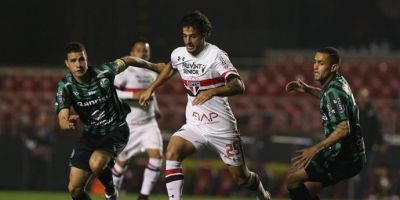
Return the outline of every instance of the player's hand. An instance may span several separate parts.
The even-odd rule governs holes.
[[[146,108],[149,104],[149,101],[151,97],[152,93],[153,92],[149,89],[145,89],[147,90],[143,91],[139,98],[139,104],[144,107]]]
[[[195,98],[192,102],[192,105],[200,105],[204,103],[210,99],[214,96],[215,96],[215,92],[211,89],[207,90],[200,91],[200,92]]]
[[[69,124],[68,125],[68,129],[73,130],[76,128],[76,125],[79,119],[79,116],[77,115],[70,115],[68,120]]]
[[[293,81],[289,82],[286,86],[286,91],[289,92],[294,91],[301,92],[305,92],[305,90],[307,86],[302,80],[298,79],[297,81]]]
[[[132,99],[135,100],[139,100],[141,95],[143,94],[143,90],[138,90],[140,91],[136,91],[132,93]]]
[[[312,159],[318,152],[318,151],[316,147],[313,146],[311,147],[306,148],[296,151],[296,156],[290,160],[293,164],[293,167],[296,169],[305,168],[308,166]]]

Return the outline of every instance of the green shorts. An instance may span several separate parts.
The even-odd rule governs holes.
[[[315,156],[311,162],[306,168],[305,170],[311,182],[320,182],[324,186],[334,185],[340,181],[354,176],[360,172],[364,165],[363,159],[356,161],[345,161],[341,160],[331,161],[322,155],[324,153],[320,153]]]
[[[97,135],[83,134],[79,139],[75,145],[70,157],[70,161],[69,165],[76,167],[85,171],[89,172],[91,171],[89,163],[89,160],[92,154],[96,150],[102,150],[107,152],[111,154],[114,159],[123,149],[124,149],[128,141],[129,137],[129,127],[125,124],[115,130],[106,135]],[[109,164],[111,168],[114,164],[114,160],[113,158]]]

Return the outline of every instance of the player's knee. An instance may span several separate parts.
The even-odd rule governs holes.
[[[181,157],[179,151],[175,148],[168,148],[166,154],[166,160],[180,160],[178,161],[182,160],[180,159]]]
[[[76,197],[83,192],[84,192],[84,188],[82,187],[81,187],[71,184],[68,185],[68,190],[70,194],[72,197]]]
[[[299,179],[298,178],[295,174],[291,173],[289,175],[288,173],[286,184],[286,188],[289,189],[296,188],[300,183]]]
[[[250,172],[246,177],[244,174],[236,177],[236,182],[241,186],[247,188],[251,190],[256,190],[258,187],[260,183],[260,182],[259,178],[257,174],[253,172]]]
[[[246,182],[248,178],[248,177],[245,176],[241,174],[238,174],[232,173],[232,177],[237,184],[240,185],[244,185]]]
[[[104,162],[99,162],[93,161],[91,162],[89,162],[89,163],[92,173],[97,174],[99,174],[108,166],[103,163]]]

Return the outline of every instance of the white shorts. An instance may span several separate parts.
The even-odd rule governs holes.
[[[224,163],[233,166],[241,166],[244,162],[244,158],[240,136],[238,132],[234,130],[225,134],[218,134],[218,135],[211,133],[207,133],[196,126],[189,124],[184,124],[177,132],[172,135],[174,136],[178,136],[192,143],[196,149],[198,149],[205,146],[217,152]]]
[[[129,136],[129,140],[126,146],[122,152],[117,156],[118,160],[124,161],[128,160],[133,156],[145,151],[148,149],[159,149],[161,155],[163,151],[163,146],[161,133],[157,123],[156,119],[152,118],[147,122],[142,124],[138,124],[128,123],[129,127],[130,134]]]

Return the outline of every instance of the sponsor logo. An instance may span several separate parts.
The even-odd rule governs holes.
[[[106,102],[109,98],[109,96],[101,96],[103,97],[99,97],[95,99],[87,101],[79,101],[78,100],[77,105],[81,107],[86,107],[95,105]]]
[[[193,118],[199,121],[211,122],[215,122],[214,121],[218,116],[218,114],[213,112],[207,114],[203,113],[203,114],[197,112],[193,112],[192,115]]]
[[[203,74],[205,70],[206,66],[207,65],[199,64],[198,64],[194,62],[188,63],[190,62],[183,62],[182,64],[183,68],[183,72],[184,74],[197,75]]]

